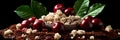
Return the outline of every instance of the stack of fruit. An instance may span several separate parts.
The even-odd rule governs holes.
[[[65,9],[63,4],[59,4],[55,5],[53,10],[54,10],[53,14],[51,12],[51,15],[49,13],[46,17],[45,15],[43,20],[43,18],[37,19],[36,17],[32,17],[26,20],[23,20],[21,24],[20,22],[21,27],[19,28],[29,28],[42,30],[43,29],[47,29],[47,27],[46,22],[49,21],[52,14],[53,16],[53,21],[51,21],[51,25],[50,30],[52,30],[54,32],[58,32],[62,31],[60,32],[67,31],[68,31],[68,28],[71,32],[71,30],[76,29],[83,29],[87,31],[99,31],[104,29],[104,27],[103,23],[100,19],[96,18],[91,17],[93,16],[88,16],[82,19],[78,16],[76,18],[75,14],[76,15],[73,8],[71,7],[69,7]],[[73,19],[71,19],[70,20],[69,22],[69,19],[68,21],[68,23],[66,19],[65,23],[63,23],[60,21],[55,21],[55,17],[59,17],[58,18],[62,16],[63,15],[64,15],[63,18],[67,19],[67,18],[64,17],[69,17]],[[74,20],[75,18],[80,19],[75,22],[77,23],[73,25],[69,24],[72,22],[71,21],[72,20]],[[44,19],[46,18],[50,18],[48,20]],[[69,16],[73,16],[74,18],[71,17]],[[60,20],[59,18],[58,20]],[[57,15],[59,16],[56,16]],[[68,25],[70,26],[67,26]]]
[[[104,38],[103,39],[103,40],[105,39],[109,39],[116,38],[120,37],[120,30],[112,30],[112,27],[111,26],[107,26],[105,29],[102,21],[102,20],[98,19],[100,18],[95,18],[96,14],[97,15],[103,10],[104,6],[104,5],[98,3],[94,4],[88,9],[89,1],[90,0],[78,0],[76,1],[74,7],[72,7],[74,8],[70,7],[65,8],[63,4],[56,4],[53,9],[53,12],[49,12],[49,14],[45,16],[45,15],[43,16],[39,13],[45,13],[43,12],[47,13],[45,7],[40,4],[36,1],[32,0],[31,6],[32,4],[31,8],[28,6],[24,6],[26,5],[18,7],[16,11],[15,11],[20,17],[26,19],[24,20],[20,23],[10,26],[10,28],[7,28],[3,30],[0,30],[0,34],[4,36],[6,38],[14,39],[15,37],[15,40],[40,40],[38,39],[43,40],[69,40],[73,39],[74,40],[86,40],[91,39],[89,40],[98,39],[96,40]],[[80,5],[78,4],[81,3]],[[82,2],[79,2],[80,1]],[[27,15],[28,14],[30,15]]]

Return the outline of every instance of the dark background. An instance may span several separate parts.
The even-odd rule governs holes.
[[[3,0],[1,1],[0,2],[0,29],[6,28],[7,27],[13,24],[21,22],[23,19],[16,15],[17,14],[13,12],[18,6],[23,5],[30,5],[30,0]],[[101,19],[103,21],[105,26],[110,24],[110,26],[111,24],[113,28],[120,28],[120,19],[119,12],[120,14],[119,7],[120,9],[119,5],[120,6],[119,4],[120,2],[116,0],[90,0],[90,5],[94,3],[101,3],[106,5],[105,9],[97,16],[96,17]],[[38,0],[38,1],[43,3],[43,5],[45,5],[47,7],[48,11],[52,11],[55,4],[60,3],[64,4],[66,6],[64,7],[69,7],[70,6],[71,7],[75,4],[73,3],[77,0]]]

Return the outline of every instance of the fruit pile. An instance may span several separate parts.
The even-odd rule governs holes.
[[[82,20],[79,25],[81,25],[79,27],[86,30],[94,30],[94,31],[98,30],[102,30],[104,27],[103,22],[98,18],[93,18],[93,17],[89,15],[89,16],[86,17],[82,19]],[[56,4],[58,5],[55,5],[53,11],[56,12],[56,10],[62,10],[60,11],[65,12],[63,13],[67,16],[71,15],[75,15],[77,13],[75,13],[73,8],[69,7],[68,8],[64,10],[64,5],[60,4]]]
[[[63,13],[67,16],[71,15],[75,15],[74,9],[71,7],[69,7],[65,9],[63,4],[57,4],[56,6],[55,4],[53,11],[56,12],[58,10],[62,10],[60,11],[65,12]]]
[[[10,26],[10,28],[2,30],[2,32],[0,29],[0,33],[6,38],[11,38],[9,39],[15,38],[15,40],[39,40],[39,39],[44,40],[89,40],[89,39],[91,40],[98,39],[96,40],[100,39],[105,40],[110,38],[113,39],[111,38],[116,38],[120,37],[120,30],[112,30],[112,27],[111,26],[107,26],[105,29],[102,21],[103,20],[98,19],[100,18],[95,18],[89,15],[87,17],[81,18],[79,17],[81,16],[76,16],[76,14],[73,8],[71,7],[69,7],[65,9],[63,4],[57,4],[56,6],[55,4],[53,11],[55,12],[50,12],[49,14],[45,16],[45,15],[38,19],[34,16],[31,17],[25,20],[24,20],[20,23]]]
[[[15,11],[17,14],[19,16],[24,19],[27,19],[25,20],[21,23],[20,22],[21,28],[20,26],[21,30],[23,28],[28,28],[37,29],[41,31],[43,29],[48,29],[49,31],[58,32],[60,33],[60,31],[64,32],[63,31],[67,32],[65,31],[70,31],[74,29],[82,29],[86,31],[98,31],[103,30],[104,27],[102,21],[98,18],[93,18],[97,15],[104,9],[105,5],[100,3],[96,3],[90,6],[89,5],[89,0],[77,0],[74,5],[73,7],[66,7],[62,4],[59,4],[61,3],[55,5],[53,9],[53,12],[49,12],[49,14],[43,4],[38,2],[34,0],[31,0],[31,6],[27,5],[23,5],[17,8]],[[30,15],[27,15],[28,14]]]
[[[71,7],[69,7],[65,9],[63,4],[57,4],[56,6],[55,4],[53,11],[55,12],[52,13],[52,12],[48,14],[48,15],[43,17],[39,19],[35,18],[37,17],[32,17],[28,19],[24,20],[20,23],[18,24],[22,26],[18,27],[20,26],[16,26],[17,29],[21,29],[24,30],[28,28],[37,29],[41,31],[43,29],[48,29],[48,27],[46,26],[49,26],[45,24],[48,24],[45,22],[50,22],[51,26],[49,31],[53,30],[51,31],[56,32],[63,32],[68,31],[69,28],[71,28],[70,31],[74,29],[82,29],[88,31],[99,31],[103,29],[104,27],[103,23],[100,19],[96,18],[91,17],[93,16],[88,16],[82,19],[78,16],[75,16],[75,13],[73,8]],[[58,17],[57,20],[61,20],[62,18],[67,19],[68,16],[69,18],[69,20],[64,21],[66,22],[57,21],[56,22],[55,17]],[[75,20],[78,19],[80,19],[74,22],[77,23],[72,25],[69,23],[74,23],[70,20]],[[52,15],[53,17],[50,16]],[[54,21],[49,21],[52,20]],[[62,16],[64,17],[61,17]],[[71,18],[73,19],[70,19]]]
[[[88,16],[84,18],[80,23],[80,27],[86,30],[90,30],[97,31],[102,30],[104,27],[103,22],[98,18],[94,18],[90,16]]]

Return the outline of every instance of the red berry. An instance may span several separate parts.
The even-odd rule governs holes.
[[[30,21],[26,20],[23,20],[21,24],[22,27],[28,27],[30,25]]]
[[[64,9],[64,5],[62,4],[58,4],[56,5],[55,5],[53,10],[55,13],[58,9],[59,10],[63,11]]]
[[[53,32],[59,32],[64,29],[61,28],[63,28],[63,24],[59,22],[55,22],[54,24],[53,22],[52,28]]]
[[[28,19],[28,21],[33,22],[35,21],[36,17],[32,17]]]
[[[25,32],[27,31],[27,28],[22,28],[22,31]]]
[[[92,21],[93,17],[89,15],[90,16],[88,16],[83,19],[90,21]]]
[[[86,21],[85,19],[81,21],[80,24],[80,28],[87,30],[90,30],[92,26],[91,22],[87,20]]]
[[[32,25],[33,29],[38,29],[39,27],[43,27],[43,21],[41,20],[36,19]]]
[[[97,18],[95,18],[92,20],[92,24],[95,25],[102,26],[103,24],[101,20]]]
[[[68,8],[64,10],[64,14],[67,16],[71,15],[75,15],[74,9],[70,7],[68,7]]]
[[[94,31],[101,30],[102,30],[103,27],[104,29],[103,23],[100,19],[96,18],[95,17],[92,21],[93,27],[92,27]]]
[[[93,18],[93,17],[89,15],[90,16],[85,17],[80,23],[80,27],[86,30],[90,30],[92,27],[93,26],[91,22]]]

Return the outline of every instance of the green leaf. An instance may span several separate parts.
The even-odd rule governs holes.
[[[22,5],[18,7],[15,11],[17,14],[19,16],[24,19],[27,19],[31,17],[31,16],[35,16],[34,15],[31,9],[28,5]]]
[[[41,4],[43,3],[40,3],[34,0],[31,0],[31,5],[32,11],[33,11],[37,18],[39,18],[43,15],[46,15],[48,13],[46,9],[46,7],[43,7],[45,6]]]
[[[104,4],[96,3],[92,5],[88,11],[88,14],[83,17],[85,17],[89,15],[91,15],[93,17],[97,16],[101,11],[102,13],[103,8],[104,10],[105,5]]]
[[[76,15],[80,15],[78,16],[83,17],[85,14],[86,16],[87,10],[88,12],[89,0],[77,0],[74,5],[73,7],[76,13]]]

